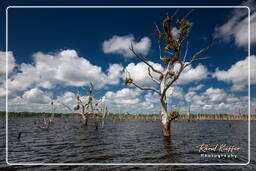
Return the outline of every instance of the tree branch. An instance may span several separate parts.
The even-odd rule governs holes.
[[[156,79],[152,76],[150,71],[150,67],[148,67],[148,73],[151,79],[158,84],[160,84],[160,81]]]
[[[193,59],[188,63],[183,67],[185,68],[190,65],[195,61],[204,60],[211,58],[209,57],[201,57],[203,58],[199,58]]]
[[[133,82],[130,84],[132,84],[136,87],[142,90],[150,90],[155,92],[159,94],[160,96],[161,93],[157,90],[153,88],[150,88],[146,87],[148,88],[142,87]]]
[[[183,58],[183,62],[185,62],[188,50],[188,46],[189,42],[187,41],[185,53]]]
[[[145,57],[141,55],[136,53],[134,49],[132,43],[131,46],[129,48],[133,53],[136,57],[137,57],[143,62],[151,68],[152,70],[153,71],[161,75],[164,74],[162,72],[156,69],[150,64],[149,63]]]
[[[169,119],[171,121],[177,118],[179,115],[177,115],[173,116],[173,117]]]
[[[156,23],[155,25],[157,30],[158,35],[158,39],[157,43],[158,41],[159,55],[161,59],[162,56],[162,52],[160,42],[161,34],[160,30],[157,25]]]
[[[191,59],[192,63],[196,58],[198,56],[209,49],[212,45],[212,42],[210,42],[208,46],[202,49],[197,52],[192,56],[192,61]]]
[[[186,19],[194,10],[195,9],[191,9],[183,18],[184,19]]]
[[[72,108],[67,105],[61,102],[57,102],[59,103],[68,109],[73,113],[74,113],[73,109],[70,109]]]
[[[184,68],[184,64],[181,60],[177,61],[179,62],[181,66],[180,67],[179,71],[176,73],[175,74],[173,78],[170,82],[168,82],[163,91],[161,97],[161,101],[164,97],[164,96],[169,88],[179,77],[181,73],[184,69],[185,67]]]
[[[197,57],[201,54],[206,51],[212,46],[213,42],[211,40],[209,44],[207,47],[206,47],[200,50],[193,55],[191,61],[190,62],[186,64],[184,68],[185,68],[190,65],[194,62],[196,61],[209,59],[209,57],[195,58]]]

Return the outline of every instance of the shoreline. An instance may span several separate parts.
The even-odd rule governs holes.
[[[248,115],[222,114],[192,114],[188,115],[186,114],[182,114],[174,121],[179,120],[195,121],[206,120],[241,120],[248,121]],[[113,119],[120,120],[133,119],[154,120],[159,120],[159,114],[114,114],[110,113],[104,118],[107,119]],[[18,118],[35,117],[49,117],[53,114],[49,113],[44,113],[24,112],[8,112],[8,117],[12,118],[16,117]],[[62,117],[69,118],[80,118],[80,115],[69,113],[64,113],[66,114],[60,113],[54,113],[54,117],[58,118]],[[94,114],[88,114],[88,118],[96,118],[101,119],[102,115],[98,113]],[[5,118],[6,116],[6,112],[1,111],[3,112],[0,112],[0,118]],[[251,120],[256,120],[256,116],[255,114],[251,114]]]

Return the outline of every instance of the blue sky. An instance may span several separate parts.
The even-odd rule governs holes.
[[[96,98],[105,95],[112,112],[119,111],[133,113],[158,113],[159,109],[158,97],[150,92],[142,92],[131,86],[127,86],[123,84],[121,68],[129,68],[134,74],[135,80],[142,85],[156,87],[147,80],[147,76],[143,75],[143,66],[140,60],[130,54],[127,49],[131,41],[136,45],[138,50],[159,67],[164,66],[159,59],[159,53],[156,41],[152,34],[156,24],[160,27],[166,14],[172,15],[177,9],[157,8],[137,9],[129,8],[113,9],[107,8],[103,9],[81,8],[77,9],[71,8],[59,9],[53,8],[49,9],[37,8],[11,8],[8,12],[9,54],[13,59],[12,67],[9,71],[10,90],[9,94],[10,104],[10,109],[21,111],[38,109],[38,105],[44,106],[41,110],[48,110],[49,95],[60,101],[66,101],[71,107],[73,102],[73,93],[79,89],[83,91],[82,87],[86,87],[90,81],[94,82],[96,89]],[[212,57],[206,61],[201,61],[192,65],[191,70],[184,74],[183,78],[174,87],[174,93],[169,97],[170,103],[170,108],[178,108],[185,113],[188,103],[192,103],[192,113],[213,113],[217,112],[230,113],[237,112],[239,108],[246,113],[247,88],[245,70],[248,55],[246,39],[246,16],[247,9],[213,8],[215,9],[195,9],[188,18],[193,24],[187,40],[189,46],[187,60],[196,52],[207,45],[209,37],[215,37],[214,46],[201,56]],[[179,9],[175,19],[182,18],[190,9]],[[251,60],[255,61],[255,40],[252,36]],[[254,81],[252,81],[252,97],[256,96]],[[4,58],[5,47],[1,46],[1,58]],[[255,15],[254,10],[251,14],[253,19],[251,23],[254,27]],[[4,90],[5,81],[1,79],[0,87]],[[55,109],[61,111],[61,107]]]

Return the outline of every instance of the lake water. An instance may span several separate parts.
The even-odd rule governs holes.
[[[79,119],[61,118],[57,118],[55,124],[50,128],[49,132],[40,130],[33,124],[39,118],[9,118],[9,124],[8,133],[9,137],[8,146],[9,150],[8,155],[8,161],[11,163],[196,163],[246,163],[248,160],[248,121],[187,121],[181,120],[172,122],[171,128],[172,132],[171,141],[162,138],[160,121],[155,121],[137,120],[133,119],[129,120],[105,120],[104,129],[94,129],[94,123],[91,119],[87,128],[83,128]],[[140,170],[144,169],[151,170],[232,170],[256,170],[256,155],[255,146],[256,138],[254,130],[256,130],[255,121],[251,121],[251,164],[247,166],[154,166],[55,166],[8,166],[3,163],[5,159],[5,118],[0,118],[1,132],[0,139],[1,157],[1,164],[0,169],[30,169],[35,170],[39,169],[74,170],[88,169],[95,170],[118,170],[123,169]],[[238,158],[230,158],[224,157],[220,158],[214,157],[204,157],[200,155],[204,152],[199,152],[197,145],[206,144],[210,146],[225,144],[228,146],[235,146],[240,148],[240,150],[231,152]],[[207,154],[232,154],[229,152],[207,152]],[[20,130],[22,132],[20,140],[17,139]]]

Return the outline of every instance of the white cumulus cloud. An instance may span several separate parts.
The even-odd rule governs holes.
[[[240,91],[245,90],[247,85],[248,85],[248,75],[249,71],[248,70],[249,59],[248,57],[245,59],[237,62],[233,65],[226,71],[224,70],[219,70],[217,69],[213,75],[213,77],[217,78],[219,80],[227,82],[231,82],[233,84],[232,86],[232,90],[236,91]],[[251,70],[251,84],[256,84],[256,78],[255,80],[256,71],[254,68],[254,67],[256,64],[256,57],[255,55],[251,55],[253,56],[250,56]]]
[[[151,79],[148,74],[148,67],[145,63],[141,62],[140,62],[136,64],[134,63],[129,63],[126,68],[126,70],[131,74],[129,75],[133,78],[134,82],[138,83],[138,84],[143,86],[146,85],[153,85],[154,83]],[[163,71],[163,67],[160,64],[149,61],[150,64],[156,69],[160,71]],[[152,76],[157,79],[159,79],[159,74],[155,73],[156,72],[151,71]]]
[[[224,90],[219,88],[211,88],[213,87],[209,88],[204,92],[204,96],[205,95],[208,97],[211,102],[216,101],[220,101],[222,100],[227,96]]]
[[[193,82],[196,82],[207,78],[208,76],[208,71],[206,67],[204,65],[200,64],[198,65],[197,65],[194,69],[191,65],[186,68],[181,74],[180,77],[177,82],[179,83],[177,84],[185,84]]]
[[[139,99],[140,91],[136,89],[122,88],[124,89],[119,90],[116,92],[110,91],[106,92],[105,96],[107,100],[108,101],[112,103],[119,104],[134,104],[139,103]]]
[[[138,83],[139,85],[146,86],[150,86],[148,85],[154,86],[155,83],[152,80],[148,74],[148,66],[142,62],[140,62],[136,64],[134,63],[129,63],[126,68],[127,71],[129,71],[131,77],[133,78],[134,82]],[[206,67],[204,65],[200,64],[193,68],[191,65],[186,68],[181,74],[178,80],[177,79],[177,84],[187,84],[192,82],[196,82],[207,78],[208,76],[208,71]],[[163,71],[164,69],[162,65],[160,64],[149,61],[150,64],[156,69],[160,71]],[[159,74],[155,73],[156,72],[151,71],[151,75],[156,79],[159,79]],[[179,66],[177,63],[174,69],[177,70],[178,70]]]
[[[118,64],[110,64],[106,72],[103,72],[101,67],[93,64],[89,61],[83,57],[79,57],[75,50],[63,50],[58,53],[52,54],[45,54],[41,52],[35,53],[33,56],[33,64],[28,64],[22,63],[18,68],[19,71],[15,74],[12,75],[8,81],[10,91],[23,91],[33,87],[37,87],[42,88],[51,89],[57,86],[63,86],[61,87],[71,86],[75,86],[77,87],[89,85],[90,81],[94,84],[95,88],[101,88],[107,85],[113,85],[118,84],[121,76],[123,67]]]
[[[250,17],[250,21],[247,20],[249,20],[248,15],[248,9],[244,8],[240,9],[235,9],[231,12],[231,16],[228,21],[224,24],[215,28],[215,34],[214,34],[216,38],[219,38],[227,42],[233,41],[234,39],[235,44],[239,47],[247,47],[248,45],[248,22],[250,22],[251,30],[251,34],[250,36],[251,40],[251,44],[252,44],[256,43],[256,36],[255,32],[252,31],[256,29],[256,6],[254,1],[252,0],[248,0],[248,1],[243,3],[242,5],[246,5],[246,6],[250,7],[251,12]]]
[[[13,53],[11,51],[7,52],[7,58],[6,57],[6,52],[0,51],[0,74],[5,74],[6,72],[6,64],[7,60],[6,59],[8,58],[8,70],[7,70],[9,74],[12,70],[13,70],[16,65],[15,63],[15,59]]]
[[[134,54],[130,51],[129,47],[131,46],[131,43],[138,54],[139,53],[143,55],[147,55],[150,49],[151,45],[151,40],[147,37],[140,38],[142,39],[136,43],[135,38],[132,34],[128,34],[130,35],[120,36],[114,35],[113,37],[108,40],[105,40],[103,43],[103,52],[107,54],[109,54],[109,53],[122,55],[129,58],[132,57],[134,57]]]
[[[28,103],[40,103],[38,104],[50,103],[51,99],[50,98],[46,93],[41,90],[37,88],[32,88],[34,89],[31,89],[27,91],[26,90],[22,96],[23,99]]]

